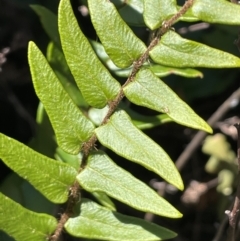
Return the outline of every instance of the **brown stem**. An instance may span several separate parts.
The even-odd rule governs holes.
[[[229,234],[230,236],[230,240],[234,241],[235,240],[236,226],[239,214],[240,208],[240,186],[238,182],[237,192],[232,210],[233,211],[226,210],[225,212],[228,216],[229,220],[230,228],[231,229]],[[238,134],[238,144],[237,151],[238,169],[238,180],[240,176],[240,123],[236,123],[234,126],[236,127]]]
[[[168,20],[163,22],[163,23],[162,27],[158,30],[156,35],[160,37],[166,33],[171,27],[175,23],[176,23],[181,16],[186,13],[189,8],[193,5],[194,0],[187,0],[180,10],[173,16]]]
[[[64,212],[61,216],[56,229],[54,233],[50,238],[49,240],[52,241],[58,241],[62,233],[63,228],[64,230],[64,225],[73,214],[73,209],[75,205],[80,199],[80,187],[77,181],[75,181],[73,185],[70,189],[70,194],[67,202],[67,206]]]
[[[108,112],[102,122],[100,126],[106,124],[111,116],[117,108],[124,96],[123,88],[128,84],[133,81],[137,73],[142,66],[149,57],[149,53],[158,43],[161,36],[165,34],[178,19],[186,12],[188,8],[190,8],[194,0],[187,0],[183,6],[176,15],[175,14],[172,18],[165,22],[161,29],[158,33],[156,37],[153,38],[147,49],[139,59],[133,63],[132,71],[128,78],[122,87],[119,93],[116,98],[108,103],[109,108]],[[80,191],[79,185],[76,181],[70,189],[71,193],[67,202],[67,207],[65,211],[61,216],[54,234],[50,237],[49,241],[58,241],[60,237],[65,224],[70,217],[73,213],[73,208],[75,204],[79,201]],[[83,158],[80,169],[80,171],[85,167],[88,156],[90,152],[94,147],[97,140],[96,134],[92,134],[94,135],[82,146]],[[76,190],[73,193],[72,190]]]

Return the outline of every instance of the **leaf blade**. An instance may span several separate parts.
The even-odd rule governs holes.
[[[124,88],[124,92],[127,98],[132,102],[138,105],[144,106],[160,112],[166,113],[173,120],[178,123],[189,127],[206,131],[211,133],[212,131],[211,127],[201,118],[184,102],[163,82],[148,69],[144,69],[139,71],[134,81],[125,87]]]
[[[146,51],[146,47],[142,41],[136,37],[132,31],[121,18],[113,4],[109,1],[95,0],[89,0],[88,3],[89,8],[92,22],[103,45],[106,51],[112,60],[117,66],[122,68],[131,66],[135,60],[136,60]],[[108,31],[105,31],[107,27]]]
[[[183,189],[183,183],[181,178],[174,164],[169,157],[160,146],[159,146],[152,140],[133,125],[129,117],[125,111],[121,110],[114,113],[106,125],[98,127],[95,132],[101,144],[107,147],[115,152],[119,155],[131,161],[135,162],[156,173],[162,177],[170,183],[175,186],[181,190]],[[107,134],[111,132],[111,135]]]
[[[45,240],[53,233],[57,226],[57,222],[55,218],[49,215],[36,213],[24,208],[20,205],[1,193],[0,194],[0,204],[1,202],[0,211],[0,229],[7,233],[11,236],[17,241],[30,241],[34,240],[37,241],[41,241]],[[7,221],[6,219],[7,216]]]
[[[199,71],[195,69],[187,68],[176,68],[164,66],[153,64],[155,65],[150,65],[149,68],[156,76],[161,77],[167,76],[173,74],[181,76],[188,78],[194,78],[198,77],[203,78],[203,74]]]
[[[61,162],[56,161],[45,156],[33,150],[21,143],[15,140],[0,133],[0,156],[6,165],[16,172],[22,177],[27,180],[38,190],[47,198],[51,201],[55,203],[63,203],[67,200],[68,196],[68,191],[69,187],[74,181],[77,174],[76,170],[70,166]]]
[[[168,31],[165,35],[163,35],[158,45],[153,48],[150,52],[151,58],[157,63],[167,66],[178,67],[182,68],[189,67],[195,67],[218,68],[235,68],[240,66],[240,59],[233,55],[220,50],[215,49],[203,44],[193,41],[182,38],[176,33],[172,31]]]
[[[214,0],[210,1],[206,0],[196,0],[193,5],[190,12],[200,20],[205,21],[211,23],[227,24],[234,25],[239,25],[240,23],[240,7],[238,4],[234,4],[228,1],[224,0]]]
[[[120,86],[118,82],[113,78],[97,57],[88,41],[80,29],[77,22],[70,4],[69,0],[61,0],[59,7],[59,29],[60,35],[63,51],[70,69],[73,75],[78,86],[82,93],[84,98],[88,103],[90,105],[97,108],[103,108],[109,101],[114,99],[117,95],[120,90]],[[81,69],[78,67],[81,66]]]
[[[121,240],[136,241],[136,240],[143,241],[163,240],[175,237],[176,235],[175,233],[169,230],[155,224],[145,221],[141,219],[128,216],[116,212],[112,212],[106,209],[87,199],[83,199],[80,209],[81,210],[80,215],[74,218],[70,218],[65,225],[66,230],[72,235],[77,237],[81,237],[93,239],[121,241]]]
[[[57,141],[60,147],[65,151],[71,154],[78,154],[80,150],[82,143],[90,138],[94,129],[94,125],[84,116],[63,88],[43,55],[34,43],[30,41],[29,46],[29,51],[28,55],[30,68],[34,86],[36,92],[39,98],[43,104],[47,112],[56,134]]]
[[[99,151],[91,154],[88,159],[86,167],[80,173],[77,177],[78,182],[84,189],[88,191],[93,192],[97,191],[104,192],[109,196],[114,198],[122,202],[139,210],[146,212],[151,212],[160,215],[168,217],[178,218],[182,216],[174,207],[161,197],[154,191],[145,184],[140,181],[134,177],[129,173],[115,164],[105,153]],[[151,200],[151,206],[149,204]]]
[[[159,28],[165,20],[166,20],[173,15],[177,13],[177,7],[176,0],[167,0],[169,1],[161,0],[144,0],[144,10],[143,17],[144,15],[144,20],[147,26],[152,30]]]

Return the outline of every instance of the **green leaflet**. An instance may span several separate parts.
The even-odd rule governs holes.
[[[132,31],[122,19],[119,15],[114,5],[110,1],[94,0],[88,0],[88,3],[92,22],[103,45],[106,51],[112,60],[117,66],[122,68],[131,66],[135,60],[136,60],[146,51],[146,47],[142,41],[136,37]]]
[[[55,43],[56,43],[58,47],[61,47],[60,39],[58,31],[57,22],[57,16],[48,9],[40,5],[30,5],[31,7],[37,14],[40,18],[41,23],[44,29],[48,35],[51,40]]]
[[[47,112],[55,132],[58,144],[65,151],[71,154],[78,154],[80,150],[82,143],[90,138],[94,129],[94,125],[85,117],[77,107],[69,96],[65,91],[50,67],[43,55],[34,43],[30,41],[29,46],[29,52],[28,54],[31,73],[35,90],[39,98],[43,104]]]
[[[162,23],[170,17],[177,13],[177,5],[176,0],[144,0],[144,10],[143,17],[144,15],[144,20],[147,26],[152,30],[156,29],[160,27],[161,27]]]
[[[126,111],[131,118],[132,119],[132,123],[138,128],[143,130],[144,129],[148,129],[168,122],[172,122],[172,120],[168,115],[164,114],[162,114],[154,116],[150,116],[142,115],[130,109],[126,104],[122,103],[118,106],[122,109]],[[99,126],[102,122],[109,108],[107,105],[105,108],[101,109],[91,108],[88,112],[88,116],[91,121],[97,126]]]
[[[74,236],[100,240],[107,240],[120,241],[124,240],[131,241],[144,241],[163,240],[173,238],[176,236],[176,233],[157,225],[138,218],[127,216],[116,212],[112,212],[106,209],[87,199],[83,199],[83,202],[81,203],[80,210],[77,210],[80,215],[74,218],[70,218],[65,225],[66,231]]]
[[[187,68],[180,68],[168,67],[155,64],[151,65],[150,64],[149,68],[156,76],[161,77],[167,76],[171,74],[173,74],[181,76],[188,78],[194,78],[198,77],[202,78],[203,76],[203,74],[199,71],[195,69]]]
[[[52,68],[65,90],[73,100],[76,105],[83,108],[88,108],[88,105],[84,99],[75,82],[68,66],[64,56],[61,50],[52,42],[51,41],[48,45],[47,50],[47,59]]]
[[[22,177],[27,180],[38,190],[47,198],[51,201],[55,203],[63,203],[67,200],[69,188],[73,183],[76,177],[77,173],[75,169],[70,166],[63,163],[49,158],[33,150],[21,143],[15,140],[0,133],[0,157],[4,162],[8,166]]]
[[[49,215],[36,213],[22,207],[22,206],[0,193],[0,229],[7,233],[11,236],[17,241],[45,241],[51,233],[53,233],[57,226],[57,222],[55,218]]]
[[[191,9],[192,14],[201,20],[204,21],[211,23],[229,24],[234,25],[240,25],[240,7],[238,4],[234,4],[228,1],[224,0],[195,0],[193,5]]]
[[[151,64],[145,63],[145,66],[147,66],[159,77],[167,76],[173,74],[181,76],[188,78],[194,78],[198,77],[202,78],[203,74],[199,71],[195,69],[187,68],[177,68],[164,66],[157,64],[149,63]],[[128,77],[133,69],[131,67],[122,69],[116,67],[109,57],[100,43],[95,41],[91,41],[91,44],[95,51],[98,56],[111,71],[116,75],[122,77]]]
[[[2,194],[7,196],[14,201],[28,209],[34,212],[41,213],[45,213],[51,215],[55,215],[56,211],[56,204],[50,201],[44,196],[27,181],[22,178],[18,175],[13,172],[7,176],[1,183],[0,187],[0,191]],[[5,239],[1,239],[1,233],[0,236],[0,240],[4,240],[5,241]]]
[[[179,218],[183,215],[179,212],[165,200],[149,187],[123,169],[119,167],[103,152],[98,151],[91,154],[88,158],[86,167],[83,170],[77,177],[77,179],[81,187],[90,192],[105,192],[109,196],[114,198],[136,209],[146,212],[148,212],[163,216],[174,218]],[[122,147],[126,149],[126,146]]]
[[[150,55],[153,60],[157,63],[168,66],[179,67],[196,67],[219,68],[234,68],[240,66],[240,59],[234,55],[209,47],[206,45],[193,41],[182,38],[178,34],[173,31],[169,31],[164,35],[163,35],[159,44],[150,51]]]
[[[32,138],[28,144],[29,147],[42,154],[51,158],[53,157],[57,147],[57,144],[54,138],[54,132],[48,116],[45,109],[43,105],[40,101],[37,109],[37,113],[36,120],[37,124],[34,137]]]
[[[78,155],[72,155],[67,153],[61,149],[62,148],[57,147],[56,150],[54,157],[55,158],[57,159],[55,160],[59,160],[63,162],[68,164],[74,168],[75,168],[76,171],[78,171],[81,164],[82,158],[82,156],[80,152]]]
[[[192,128],[203,130],[211,133],[212,131],[211,127],[201,118],[184,102],[163,82],[148,69],[143,69],[138,72],[134,81],[129,84],[124,88],[124,92],[127,98],[132,102],[138,105],[144,106],[157,111],[165,113],[176,122],[180,124],[188,126]]]
[[[79,27],[76,19],[72,10],[69,0],[61,0],[59,8],[59,29],[60,35],[63,51],[70,69],[73,75],[78,86],[82,93],[84,98],[88,104],[94,107],[99,108],[103,108],[109,101],[114,99],[117,95],[120,90],[120,85],[110,74],[107,69],[103,66],[101,62],[97,57],[87,39],[81,31]]]
[[[130,118],[125,111],[121,110],[114,113],[106,125],[99,127],[95,130],[97,136],[102,145],[107,147],[125,158],[137,163],[158,174],[167,181],[181,190],[183,189],[183,183],[181,177],[178,172],[174,164],[164,150],[152,140],[133,125]]]
[[[199,21],[199,19],[193,15],[191,7],[183,16],[181,16],[179,20],[189,22],[195,22]],[[181,6],[177,6],[177,10],[179,11],[180,10],[182,6],[180,7]]]
[[[115,7],[117,8],[120,15],[123,19],[126,22],[130,25],[135,26],[145,26],[143,18],[143,0],[132,0],[124,1],[126,0],[121,0],[122,4]],[[116,3],[114,2],[119,2],[119,0],[114,0],[111,2]]]
[[[95,199],[105,207],[112,211],[116,211],[116,208],[114,204],[110,198],[104,193],[102,192],[93,192],[91,193],[95,198]]]

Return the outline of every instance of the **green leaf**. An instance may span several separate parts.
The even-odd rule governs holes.
[[[93,48],[97,55],[108,69],[116,75],[120,77],[128,77],[132,69],[131,67],[122,69],[117,67],[110,58],[106,52],[102,44],[98,42],[94,41],[90,41],[91,44]]]
[[[193,5],[191,9],[192,14],[201,20],[204,21],[211,23],[229,24],[232,25],[240,25],[240,7],[238,4],[234,4],[228,1],[224,0],[195,0]]]
[[[50,215],[55,215],[56,213],[56,204],[55,204],[51,202],[36,189],[27,181],[22,178],[18,175],[16,173],[12,172],[1,182],[0,187],[0,192],[19,204],[32,211],[40,213],[46,213]],[[5,241],[5,239],[1,239],[1,233],[0,236],[0,240],[4,240]]]
[[[120,103],[119,107],[127,112],[130,116],[134,125],[138,127],[136,128],[143,129],[147,129],[160,125],[164,123],[170,122],[173,120],[167,116],[169,115],[163,114],[162,114],[154,116],[148,116],[139,114],[136,112],[130,109],[126,104]],[[88,116],[93,123],[97,126],[101,124],[109,109],[108,105],[102,109],[91,108],[88,113]]]
[[[169,31],[164,35],[163,35],[158,45],[151,50],[150,53],[151,58],[157,63],[168,66],[179,67],[196,67],[219,68],[234,68],[240,66],[240,59],[233,55],[220,50],[215,49],[203,44],[193,41],[182,38],[178,34],[173,31]]]
[[[54,156],[56,159],[68,164],[73,167],[74,167],[76,171],[78,171],[81,164],[82,158],[82,156],[80,152],[78,155],[72,155],[67,153],[60,148],[58,147],[57,146],[56,151],[55,156]]]
[[[141,27],[139,26],[145,26],[143,18],[143,0],[127,0],[129,1],[120,0],[122,1],[122,5],[118,7],[118,11],[120,15],[126,23],[127,22],[129,25]],[[115,2],[113,1],[112,1],[113,3]]]
[[[177,5],[176,0],[167,0],[169,1],[163,0],[144,0],[144,20],[147,26],[152,30],[156,29],[160,27],[161,27],[162,23],[166,20],[172,16],[177,13]]]
[[[74,218],[70,218],[65,225],[66,231],[74,236],[87,238],[94,239],[120,241],[124,240],[133,241],[144,241],[163,240],[172,238],[176,237],[176,233],[157,225],[141,219],[121,214],[116,212],[112,212],[106,209],[87,199],[83,199],[83,201],[78,211],[80,215]]]
[[[103,45],[106,51],[112,60],[117,66],[122,68],[131,66],[135,60],[136,60],[146,51],[146,47],[142,41],[136,37],[132,31],[122,19],[119,15],[114,5],[110,1],[94,0],[89,0],[88,3],[92,22]]]
[[[48,9],[40,5],[30,5],[30,6],[37,14],[40,18],[41,23],[45,31],[48,35],[51,40],[56,43],[58,47],[61,47],[60,39],[58,31],[57,20],[57,16]]]
[[[83,108],[88,108],[88,105],[83,98],[83,97],[72,76],[69,68],[67,64],[64,56],[61,50],[52,42],[51,41],[48,45],[47,50],[47,59],[52,68],[65,90],[73,100],[76,105]]]
[[[87,39],[81,31],[79,27],[76,19],[72,10],[69,0],[61,0],[59,8],[59,28],[62,46],[64,54],[66,58],[68,64],[77,84],[82,93],[84,98],[88,103],[90,105],[97,108],[103,108],[109,101],[114,99],[117,95],[120,90],[120,85],[110,74],[107,69],[103,66],[101,62],[97,57]]]
[[[109,196],[114,198],[134,208],[145,212],[149,212],[160,215],[175,218],[179,218],[183,215],[180,213],[164,199],[158,195],[155,191],[123,169],[117,166],[105,153],[100,151],[89,154],[91,155],[88,158],[86,167],[82,171],[77,177],[77,179],[81,187],[90,192],[98,191],[104,192]]]
[[[114,113],[106,125],[98,127],[95,131],[99,141],[105,146],[112,150],[121,156],[134,162],[138,163],[143,166],[159,175],[167,181],[181,190],[183,189],[183,183],[181,178],[174,164],[169,157],[160,146],[159,146],[152,140],[133,125],[130,118],[126,113],[127,112],[121,110]]]
[[[53,233],[57,226],[57,222],[55,218],[49,215],[45,214],[41,214],[30,211],[22,207],[22,206],[0,193],[0,204],[1,202],[0,211],[0,229],[7,233],[11,236],[17,241],[43,241],[47,240],[49,236]]]
[[[142,27],[146,27],[146,26],[143,19],[143,0],[127,0],[129,1],[121,0],[111,0],[111,1],[115,6],[123,20],[129,25],[133,26]]]
[[[199,21],[199,19],[193,15],[191,7],[190,10],[189,8],[185,14],[181,16],[179,20],[189,22],[195,22]],[[183,6],[177,6],[177,10],[179,11],[182,7]]]
[[[60,50],[58,46],[52,42],[50,42],[47,47],[47,54],[46,54],[48,62],[50,63],[51,67],[55,70],[56,70],[63,72],[61,73],[68,77],[73,78],[64,56],[62,50]]]
[[[202,130],[212,133],[211,127],[201,118],[184,102],[163,82],[148,69],[143,69],[138,72],[134,81],[129,84],[124,88],[124,92],[127,98],[132,102],[138,105],[144,106],[157,111],[165,113],[176,122],[183,125]]]
[[[34,136],[28,144],[29,147],[42,154],[51,158],[54,156],[57,145],[56,141],[54,137],[54,132],[48,116],[43,105],[40,101],[37,109],[36,124],[37,124]]]
[[[76,178],[77,172],[75,169],[68,165],[58,161],[49,158],[33,150],[21,143],[15,140],[0,133],[0,157],[6,165],[16,172],[23,178],[27,180],[38,190],[47,198],[51,201],[55,203],[63,203],[67,200],[69,188]]]
[[[202,78],[203,76],[203,74],[199,71],[195,69],[187,68],[178,68],[163,66],[155,64],[154,65],[150,65],[149,69],[157,76],[159,77],[163,77],[167,76],[171,74],[173,74],[181,76],[188,78],[194,78],[198,77]]]
[[[113,202],[112,201],[105,193],[101,192],[92,192],[91,194],[94,196],[97,201],[105,207],[112,211],[116,211],[116,208]]]
[[[138,128],[142,130],[152,128],[156,126],[161,125],[168,122],[172,122],[172,120],[168,115],[164,114],[153,116],[142,115],[137,112],[134,111],[130,108],[124,103],[120,103],[119,107],[127,112],[127,113],[130,117],[133,124]]]
[[[34,43],[30,41],[29,46],[29,63],[30,67],[35,90],[39,98],[43,104],[47,112],[55,132],[58,144],[65,151],[71,154],[78,154],[81,148],[81,145],[90,138],[94,129],[94,125],[84,116],[69,96],[65,91],[50,67],[43,55]]]

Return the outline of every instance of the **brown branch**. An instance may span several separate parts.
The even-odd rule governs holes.
[[[70,194],[67,202],[67,206],[64,212],[61,216],[56,229],[54,233],[49,239],[51,241],[58,241],[62,233],[63,228],[64,230],[64,225],[73,214],[73,209],[75,205],[80,199],[80,187],[77,181],[75,181],[73,185],[70,189]]]
[[[179,171],[180,170],[181,170],[187,162],[196,149],[200,144],[204,138],[204,137],[208,134],[202,131],[199,131],[194,137],[192,140],[184,150],[175,163]],[[233,101],[237,99],[238,101],[240,98],[240,88],[234,92],[214,113],[207,121],[210,126],[213,126],[214,124],[215,123],[221,119],[223,115],[227,113],[227,111],[231,108],[232,104]]]
[[[229,235],[230,235],[230,239],[233,241],[235,240],[236,226],[239,214],[240,208],[240,184],[238,183],[237,191],[232,211],[228,210],[225,211],[229,219],[230,229],[231,229]],[[238,179],[240,176],[240,123],[236,123],[234,126],[236,127],[238,134],[238,145],[237,150],[238,168]]]
[[[124,97],[123,88],[135,79],[136,75],[145,62],[149,57],[149,52],[158,44],[159,40],[171,27],[187,10],[187,9],[191,7],[194,0],[187,0],[183,6],[176,15],[175,14],[172,18],[165,22],[161,29],[159,30],[157,35],[153,39],[149,45],[147,49],[139,59],[133,63],[132,71],[128,78],[122,87],[119,93],[116,98],[108,103],[109,109],[100,126],[106,124],[111,116],[117,108],[119,104]],[[49,239],[49,241],[58,241],[60,237],[65,224],[70,217],[73,213],[73,208],[75,204],[79,201],[80,191],[79,185],[76,181],[70,189],[70,190],[74,190],[77,192],[72,192],[67,202],[67,207],[65,211],[61,216],[56,229],[53,235]],[[85,167],[88,156],[90,152],[95,146],[97,139],[96,135],[94,134],[87,142],[83,144],[82,148],[83,156],[80,171]]]

